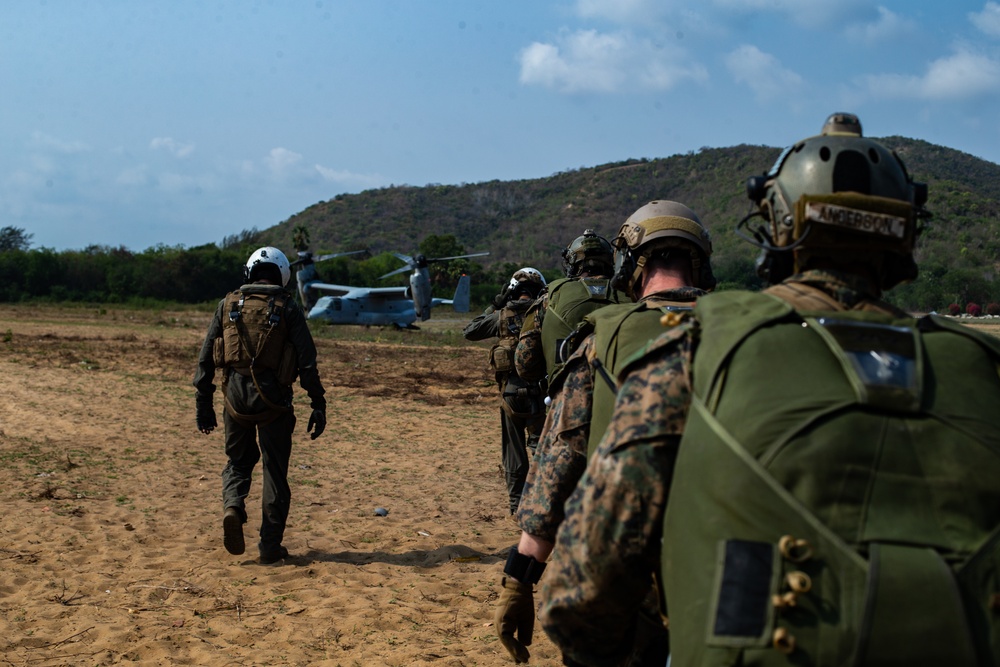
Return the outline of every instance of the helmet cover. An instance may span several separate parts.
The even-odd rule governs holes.
[[[250,283],[259,278],[259,272],[266,266],[271,265],[277,268],[280,275],[282,288],[287,284],[291,276],[290,264],[283,252],[273,247],[267,246],[257,249],[247,260],[244,270],[245,279]]]
[[[862,136],[860,120],[851,114],[833,114],[827,120],[820,135],[803,139],[785,150],[765,177],[760,189],[751,194],[768,226],[759,272],[770,282],[775,283],[808,267],[811,260],[822,257],[834,264],[858,262],[872,266],[878,274],[881,288],[887,289],[902,281],[916,278],[916,266],[912,256],[917,234],[917,218],[926,197],[926,186],[912,181],[898,155],[878,142]]]
[[[596,233],[593,229],[587,229],[562,251],[564,273],[568,277],[575,277],[586,271],[591,274],[607,275],[613,271],[614,251],[609,241]]]
[[[537,297],[546,285],[546,282],[540,271],[531,267],[523,267],[513,274],[508,284],[507,289],[513,299],[523,293],[527,293],[533,298]]]
[[[713,289],[716,283],[709,260],[713,249],[709,233],[693,210],[677,201],[657,200],[640,207],[625,221],[613,243],[615,248],[613,285],[636,299],[635,289],[641,277],[643,268],[650,257],[668,254],[671,249],[681,249],[689,254],[695,286],[707,290]]]

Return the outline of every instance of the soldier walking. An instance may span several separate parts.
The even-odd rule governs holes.
[[[217,425],[213,396],[215,371],[221,369],[227,463],[223,471],[223,543],[228,552],[237,556],[245,551],[243,524],[248,521],[244,502],[250,491],[253,470],[259,460],[263,462],[262,516],[258,541],[259,563],[270,564],[283,560],[289,553],[282,544],[291,498],[287,477],[296,417],[292,405],[292,386],[295,378],[309,395],[312,411],[306,428],[314,440],[324,431],[326,423],[326,402],[316,363],[316,348],[302,312],[285,286],[290,278],[290,266],[283,252],[273,247],[262,247],[252,254],[245,265],[245,284],[221,300],[206,334],[193,383],[196,389],[196,424],[201,433],[211,434]]]

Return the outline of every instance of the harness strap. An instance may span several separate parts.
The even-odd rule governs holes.
[[[279,412],[289,412],[291,407],[279,405],[270,400],[260,386],[255,373],[255,360],[266,343],[275,327],[280,320],[280,315],[275,308],[275,297],[270,297],[269,302],[269,325],[265,333],[258,337],[256,349],[251,345],[248,332],[242,318],[237,317],[234,321],[237,332],[243,345],[250,357],[249,373],[254,385],[263,401],[271,410]],[[247,416],[241,415],[231,408],[227,400],[227,407],[234,418],[238,420]],[[244,299],[242,294],[239,303],[241,307]]]
[[[224,400],[226,412],[236,421],[245,426],[262,426],[270,423],[279,417],[280,412],[289,410],[285,408],[270,409],[266,412],[253,414],[244,414],[237,412],[230,402],[228,396],[224,395]],[[264,399],[266,403],[270,403],[265,397]]]
[[[792,305],[796,310],[815,311],[841,311],[845,309],[843,305],[834,298],[821,290],[802,284],[781,283],[767,288],[766,292],[782,299]]]
[[[599,377],[603,379],[612,393],[617,394],[619,386],[615,379],[610,374],[607,369],[595,355],[591,362],[591,364],[596,371]]]

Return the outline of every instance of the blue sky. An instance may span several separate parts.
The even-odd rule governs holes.
[[[99,244],[142,250],[158,244],[196,246],[254,227],[265,230],[318,201],[379,186],[525,179],[632,158],[653,158],[742,143],[783,146],[815,133],[831,111],[857,112],[869,136],[905,135],[1000,161],[1000,2],[937,0],[507,0],[496,2],[445,0],[199,0],[8,0],[0,6],[0,227],[12,225],[33,234],[32,245],[64,250]]]

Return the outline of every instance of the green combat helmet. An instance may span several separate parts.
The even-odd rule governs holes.
[[[827,119],[819,135],[804,139],[785,149],[767,175],[748,178],[747,194],[759,209],[739,222],[738,233],[762,250],[758,263],[758,274],[769,283],[777,283],[794,274],[823,263],[862,265],[873,272],[883,290],[916,277],[917,268],[913,258],[914,245],[919,232],[917,221],[930,215],[922,208],[927,198],[927,185],[912,181],[898,155],[874,140],[863,137],[860,120],[852,114],[836,113]],[[741,231],[751,219],[758,216],[766,222],[752,231],[753,239]]]
[[[562,251],[563,265],[566,277],[573,278],[578,276],[585,272],[591,275],[610,275],[613,270],[613,257],[614,251],[608,240],[598,234],[592,229],[587,229]]]
[[[695,286],[708,291],[715,287],[716,281],[709,261],[712,251],[710,235],[696,214],[688,206],[672,201],[661,200],[651,202],[637,210],[625,221],[613,243],[615,250],[615,271],[612,285],[636,300],[635,288],[641,276],[643,268],[652,254],[661,254],[674,248],[687,252],[690,256]]]

